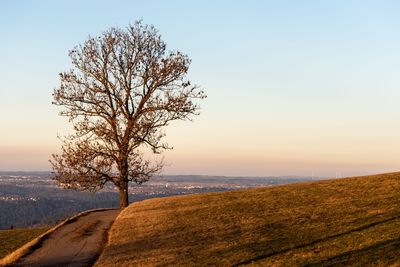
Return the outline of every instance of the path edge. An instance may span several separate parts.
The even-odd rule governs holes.
[[[94,261],[93,260],[92,266],[96,266],[96,265],[103,253],[105,248],[110,244],[110,235],[111,231],[114,226],[115,222],[117,221],[120,216],[122,216],[124,210],[125,210],[130,206],[135,203],[139,203],[137,202],[133,202],[128,205],[128,207],[127,207],[120,211],[120,212],[111,224],[107,232],[106,232],[104,237],[103,237],[105,242],[103,244],[101,251]],[[1,264],[0,267],[2,267]],[[141,202],[140,200],[139,202]]]
[[[94,209],[84,211],[77,214],[71,217],[66,219],[46,232],[42,234],[36,238],[30,241],[14,251],[4,257],[4,258],[0,259],[0,267],[10,266],[18,262],[22,258],[29,254],[39,245],[45,240],[46,240],[49,235],[61,227],[65,225],[74,221],[80,217],[88,214],[94,212],[110,210],[118,210],[115,208],[100,208]]]

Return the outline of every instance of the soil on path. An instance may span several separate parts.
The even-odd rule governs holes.
[[[120,211],[118,210],[107,210],[103,211],[94,211],[82,216],[71,222],[61,227],[55,231],[36,249],[30,254],[21,259],[16,266],[91,266],[98,257],[106,241],[108,230]]]

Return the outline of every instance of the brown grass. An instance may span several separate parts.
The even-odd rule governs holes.
[[[108,244],[95,266],[133,266],[137,265],[152,266],[162,265],[179,266],[197,266],[212,265],[220,266],[243,265],[266,266],[313,266],[366,265],[375,266],[398,265],[400,261],[400,173],[296,184],[267,188],[154,199],[132,204],[119,215],[110,231]]]
[[[0,230],[0,258],[2,258],[24,244],[37,237],[48,230],[51,227],[43,227],[39,228],[27,228],[8,230]]]

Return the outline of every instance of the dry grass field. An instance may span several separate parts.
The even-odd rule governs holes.
[[[313,182],[257,189],[154,199],[131,204],[118,217],[111,229],[108,243],[95,266],[152,266],[159,265],[182,266],[233,266],[243,265],[258,266],[337,266],[343,265],[370,266],[398,265],[400,260],[400,172],[380,175]]]
[[[18,248],[26,243],[42,234],[48,230],[49,230],[49,227],[43,227],[39,228],[27,228],[7,230],[0,230],[0,259],[4,257]]]

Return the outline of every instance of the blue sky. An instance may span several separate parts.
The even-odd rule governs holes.
[[[111,1],[0,1],[0,170],[49,170],[48,158],[61,146],[56,136],[65,134],[71,129],[66,119],[57,115],[58,109],[51,105],[51,92],[58,84],[58,73],[69,68],[68,50],[81,43],[90,35],[95,36],[112,26],[123,27],[139,19],[158,28],[169,49],[177,49],[189,55],[192,60],[190,78],[205,90],[209,97],[202,104],[202,114],[192,122],[174,122],[167,130],[166,140],[174,146],[174,150],[164,153],[168,164],[164,173],[188,173],[230,175],[309,175],[334,176],[337,171],[345,176],[398,170],[400,158],[400,33],[400,3],[396,1],[217,1],[114,1],[111,6]]]

